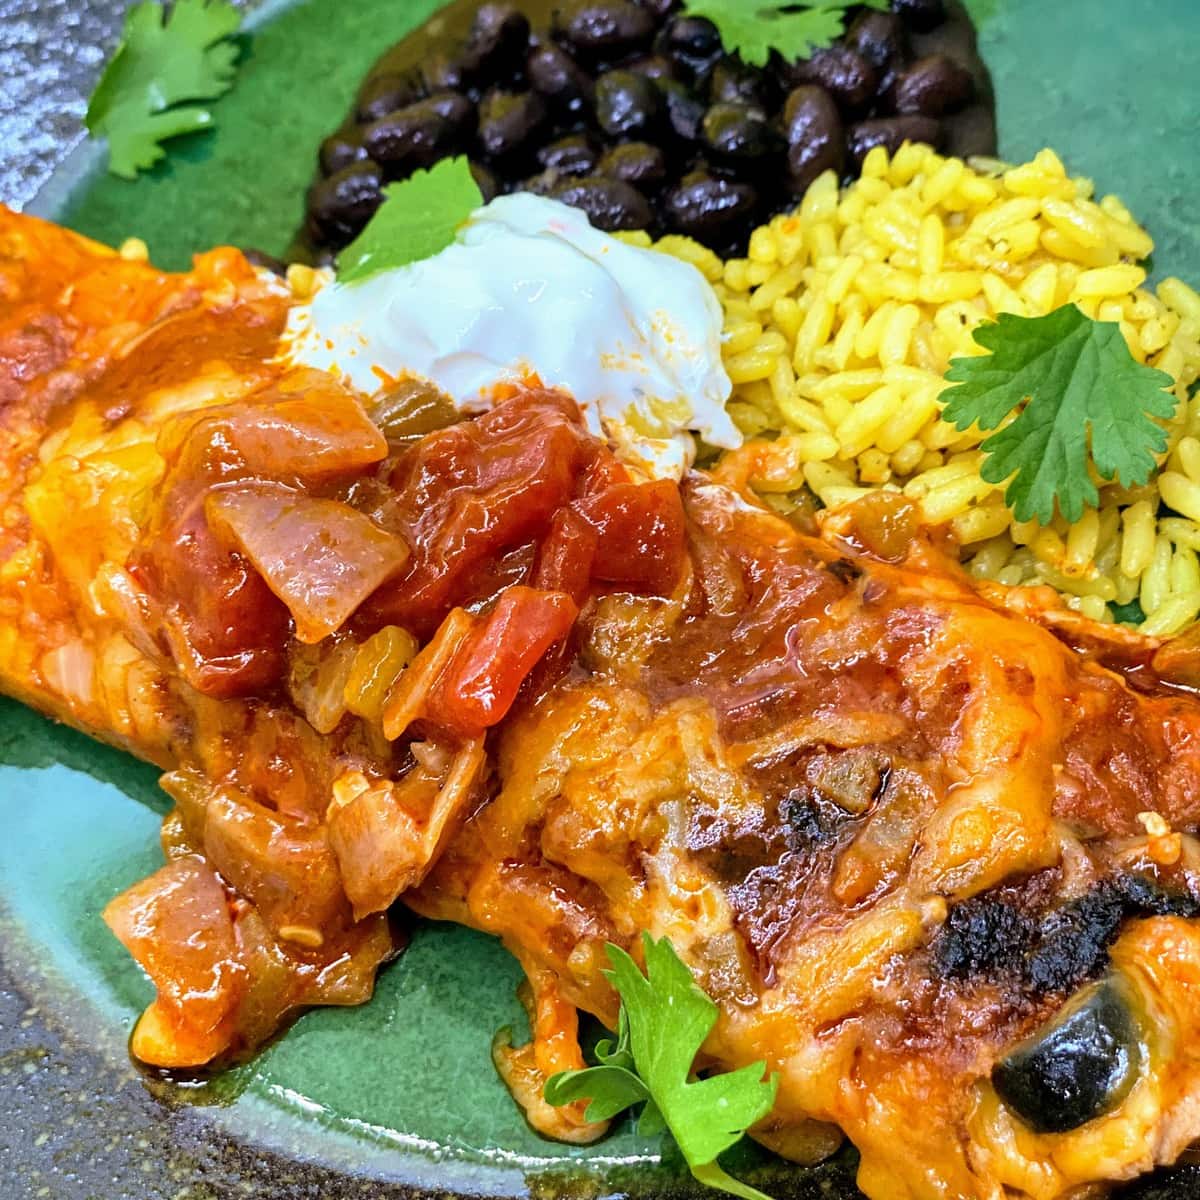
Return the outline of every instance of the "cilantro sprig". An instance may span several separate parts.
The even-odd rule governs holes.
[[[943,393],[948,401],[942,417],[963,432],[974,425],[984,431],[999,429],[980,446],[986,455],[980,475],[996,485],[1010,480],[1004,497],[1019,521],[1051,522],[1056,504],[1067,520],[1073,522],[1100,500],[1088,465],[1104,480],[1118,479],[1124,487],[1144,484],[1157,466],[1153,457],[1167,448],[1167,432],[1152,418],[1170,418],[1179,401],[1166,390],[1174,383],[1168,374],[1135,361],[1117,324],[1092,320],[1072,303],[1036,319],[1006,314],[974,331],[973,338],[989,355],[952,359],[946,379],[958,385]]]
[[[647,1135],[669,1129],[696,1180],[746,1200],[768,1200],[763,1193],[729,1176],[717,1162],[718,1156],[741,1139],[746,1130],[772,1110],[777,1090],[777,1077],[766,1080],[763,1062],[733,1072],[696,1080],[692,1071],[695,1058],[717,1019],[718,1007],[696,983],[666,937],[657,942],[643,933],[645,976],[627,953],[612,944],[607,947],[613,970],[604,972],[622,999],[617,1038],[596,1046],[598,1066],[556,1075],[546,1083],[545,1099],[556,1106],[589,1099],[588,1121],[606,1120],[631,1107],[643,1105],[638,1130]]]
[[[882,10],[889,9],[889,0],[685,0],[684,10],[690,15],[707,18],[717,27],[726,51],[738,53],[746,64],[764,67],[775,49],[788,61],[809,57],[815,50],[829,47],[845,30],[845,9],[861,5]]]
[[[385,270],[403,266],[433,256],[452,244],[459,228],[483,202],[483,197],[465,156],[441,160],[428,171],[419,171],[404,181],[392,184],[384,189],[384,201],[360,235],[339,255],[337,276],[340,283],[359,282]]]
[[[127,12],[121,39],[90,100],[84,122],[92,136],[108,138],[109,170],[121,178],[132,179],[164,157],[163,141],[212,126],[213,118],[209,109],[190,102],[217,99],[233,86],[239,48],[230,40],[242,23],[238,10],[224,0],[177,0],[167,16],[161,4],[148,2],[134,5]]]

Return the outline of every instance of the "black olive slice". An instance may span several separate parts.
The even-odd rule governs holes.
[[[1140,1072],[1142,1058],[1136,1022],[1128,1001],[1127,990],[1114,976],[1081,990],[1051,1022],[1007,1054],[993,1069],[992,1081],[999,1097],[1036,1133],[1065,1133],[1080,1127],[1116,1108],[1127,1097]]]

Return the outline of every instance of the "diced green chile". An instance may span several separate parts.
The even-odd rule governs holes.
[[[392,445],[402,445],[419,439],[457,422],[462,415],[451,399],[443,394],[433,385],[421,380],[400,380],[376,398],[370,410],[371,419]]]
[[[1131,1012],[1125,987],[1112,976],[1081,991],[1051,1022],[997,1063],[991,1077],[998,1096],[1034,1131],[1042,1134],[1070,1132],[1115,1109],[1128,1095],[1141,1070],[1141,1052],[1136,1022]]]

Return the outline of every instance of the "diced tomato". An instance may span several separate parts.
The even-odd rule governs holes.
[[[569,508],[564,508],[554,515],[548,535],[540,546],[531,581],[533,586],[539,589],[568,593],[580,607],[587,599],[593,564],[598,546],[598,538],[595,531],[581,515]]]
[[[507,400],[485,415],[426,437],[398,460],[390,479],[396,494],[391,523],[414,549],[408,573],[379,593],[373,606],[380,621],[402,624],[422,635],[430,634],[453,606],[484,598],[468,592],[481,564],[546,535],[554,514],[576,495],[579,475],[596,456],[597,444],[588,435],[572,402],[553,392],[531,392]]]
[[[220,544],[205,520],[204,503],[206,489],[199,488],[191,502],[160,531],[149,538],[145,550],[134,555],[129,568],[150,594],[163,605],[167,632],[176,661],[188,682],[202,693],[220,698],[249,694],[272,684],[283,671],[283,646],[289,630],[288,610],[271,592],[264,581],[245,559]]]
[[[518,586],[505,592],[460,649],[437,684],[426,708],[426,715],[437,723],[464,733],[476,734],[499,723],[509,712],[525,679],[553,645],[567,636],[578,616],[578,607],[569,595]]]
[[[677,486],[668,480],[642,484],[616,483],[577,502],[576,508],[598,536],[592,575],[595,580],[632,591],[669,596],[679,582],[686,553],[684,513]]]
[[[627,469],[589,434],[574,403],[555,392],[527,391],[505,400],[485,415],[426,437],[398,460],[390,478],[395,497],[386,523],[399,531],[414,549],[408,572],[379,591],[368,606],[370,623],[401,623],[423,637],[431,633],[452,607],[486,602],[505,582],[567,593],[581,607],[592,583],[652,594],[669,594],[678,583],[685,552],[683,509],[675,486],[668,482],[633,484]],[[536,549],[531,572],[524,574],[525,547]]]
[[[604,453],[596,457],[582,477],[580,495],[585,497],[596,496],[615,486],[631,482],[629,471],[610,453]]]

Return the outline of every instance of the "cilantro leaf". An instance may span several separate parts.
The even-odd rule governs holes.
[[[161,143],[177,135],[207,128],[213,123],[209,110],[193,105],[173,107],[187,102],[216,99],[232,88],[239,48],[228,40],[239,30],[241,17],[237,9],[225,0],[177,0],[167,17],[160,3],[138,3],[128,10],[121,40],[90,99],[85,121],[91,135],[108,139],[110,172],[131,180],[165,156]]]
[[[778,1079],[764,1080],[765,1063],[698,1080],[691,1077],[694,1060],[718,1016],[717,1005],[701,990],[667,938],[657,942],[644,933],[645,976],[628,954],[616,946],[607,947],[613,970],[604,972],[622,999],[617,1040],[597,1045],[598,1067],[558,1074],[546,1083],[545,1098],[554,1106],[589,1098],[588,1120],[606,1119],[628,1107],[645,1102],[639,1128],[644,1134],[668,1128],[697,1180],[746,1200],[767,1200],[762,1193],[730,1177],[717,1163],[717,1157],[741,1139],[747,1129],[772,1110]]]
[[[585,1115],[589,1121],[602,1121],[610,1119],[629,1108],[649,1100],[649,1093],[638,1077],[626,1071],[605,1065],[576,1072],[564,1072],[548,1081],[544,1095],[548,1103],[559,1106],[585,1100],[591,1101]]]
[[[664,1131],[666,1125],[646,1086],[638,1075],[631,1049],[627,1009],[622,1005],[619,1016],[619,1034],[617,1042],[601,1041],[595,1046],[595,1056],[601,1066],[578,1071],[560,1073],[548,1081],[545,1091],[546,1101],[557,1106],[583,1100],[591,1100],[586,1119],[595,1121],[608,1120],[638,1103],[645,1103],[638,1124],[638,1131],[645,1136],[653,1136]]]
[[[974,331],[974,340],[991,354],[952,360],[946,379],[959,386],[947,390],[944,418],[963,432],[975,424],[984,431],[996,429],[1014,412],[1015,418],[981,444],[986,457],[981,473],[986,481],[998,484],[1012,478],[1004,496],[1020,522],[1036,517],[1044,525],[1053,519],[1055,502],[1068,522],[1078,520],[1085,507],[1096,507],[1099,497],[1088,471],[1090,461],[1103,479],[1117,478],[1125,486],[1144,484],[1156,467],[1154,456],[1167,448],[1167,434],[1152,418],[1170,418],[1178,400],[1166,390],[1174,382],[1167,373],[1136,363],[1117,324],[1090,320],[1076,305],[1066,305],[1043,317],[1025,318],[1008,313]]]
[[[465,157],[442,160],[427,171],[419,171],[406,180],[384,188],[385,200],[361,234],[340,254],[338,262],[338,281],[344,283],[358,282],[384,270],[406,265],[435,255],[453,243],[457,231],[473,212],[483,204],[483,197]]]
[[[788,61],[809,57],[814,50],[829,47],[845,30],[845,9],[859,4],[883,10],[890,6],[887,0],[781,0],[685,0],[685,13],[706,18],[716,26],[727,52],[737,52],[746,64],[764,67],[775,49]]]

